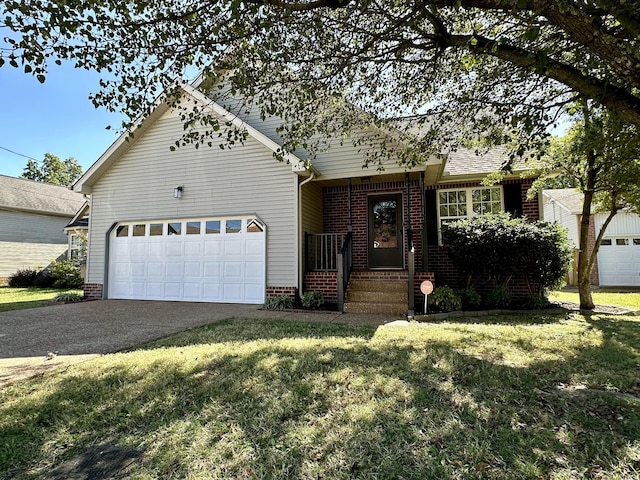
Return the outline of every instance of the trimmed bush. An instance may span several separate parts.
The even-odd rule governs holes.
[[[50,267],[50,277],[54,279],[53,286],[56,288],[78,288],[82,286],[84,282],[79,267],[69,260],[58,261],[53,262]]]
[[[463,310],[479,310],[482,305],[482,299],[479,293],[478,293],[472,288],[465,288],[459,290],[456,292],[459,296],[461,300]]]
[[[304,293],[301,300],[303,308],[308,309],[319,309],[323,307],[325,302],[323,294],[321,291],[311,291]]]
[[[502,286],[495,289],[488,293],[486,298],[485,303],[488,308],[497,309],[502,309],[509,308],[512,303],[512,296],[506,287]]]
[[[572,256],[572,248],[568,240],[565,229],[559,225],[540,221],[530,222],[522,218],[513,218],[506,213],[480,216],[448,224],[443,230],[443,241],[448,248],[450,258],[458,270],[467,276],[467,287],[482,279],[489,279],[495,287],[508,285],[512,277],[518,276],[524,279],[531,295],[543,295],[546,290],[561,287]]]
[[[268,310],[276,310],[280,311],[294,308],[293,307],[293,303],[290,297],[285,295],[277,296],[267,297],[263,305],[263,309]]]
[[[460,297],[454,292],[454,290],[447,286],[443,286],[441,287],[436,287],[428,298],[429,305],[435,310],[439,312],[447,312],[461,310],[462,304]]]
[[[49,269],[47,268],[39,271],[34,281],[34,286],[42,288],[50,288],[54,285],[55,279],[51,277]]]
[[[8,280],[8,284],[10,287],[23,288],[34,286],[38,271],[33,269],[26,268],[19,270],[10,276]]]

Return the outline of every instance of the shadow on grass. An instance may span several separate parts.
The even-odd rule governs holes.
[[[588,324],[603,336],[601,344],[581,344],[559,360],[532,362],[527,369],[465,354],[461,344],[447,341],[415,340],[415,329],[383,329],[375,334],[373,327],[249,320],[235,320],[215,324],[125,355],[114,355],[43,384],[27,384],[13,391],[20,401],[0,409],[0,474],[7,478],[41,478],[48,469],[94,445],[110,441],[145,451],[145,460],[129,473],[154,478],[492,478],[548,478],[556,474],[577,477],[630,478],[637,473],[640,430],[640,409],[616,398],[576,399],[557,393],[557,384],[579,380],[594,384],[604,380],[632,390],[638,361],[638,326],[601,319]],[[472,341],[488,341],[474,338],[472,329],[461,333]]]
[[[10,311],[40,307],[52,304],[52,300],[42,300],[22,301],[0,304],[0,312]]]

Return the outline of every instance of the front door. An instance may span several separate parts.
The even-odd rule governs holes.
[[[368,259],[370,268],[403,268],[402,217],[402,195],[398,194],[378,195],[369,197],[368,204]]]

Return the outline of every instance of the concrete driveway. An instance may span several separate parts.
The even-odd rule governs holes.
[[[78,362],[103,354],[123,350],[191,328],[228,318],[260,316],[257,305],[249,305],[121,300],[106,300],[75,303],[4,312],[0,312],[0,386],[37,375],[53,368]]]
[[[401,318],[387,315],[355,314],[339,314],[335,312],[280,312],[259,310],[259,306],[251,305],[125,300],[103,300],[4,312],[0,312],[0,387],[46,373],[50,370],[96,357],[102,354],[115,352],[130,348],[192,328],[228,318],[272,318],[321,322],[337,322],[379,325]]]

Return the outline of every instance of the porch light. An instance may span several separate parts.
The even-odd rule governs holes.
[[[173,195],[175,199],[180,199],[182,195],[184,186],[178,186],[174,188],[174,195]]]
[[[361,176],[360,179],[361,183],[371,183],[371,176]]]

